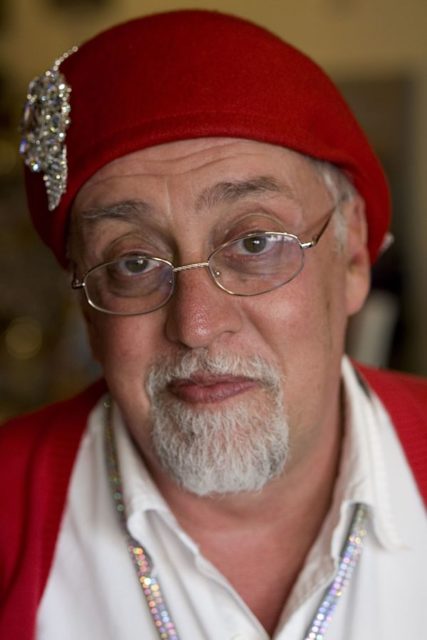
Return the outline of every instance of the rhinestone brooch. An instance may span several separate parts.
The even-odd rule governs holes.
[[[48,208],[51,212],[57,207],[66,190],[67,182],[67,161],[66,132],[70,124],[70,115],[71,109],[69,99],[72,90],[59,70],[60,64],[70,55],[76,51],[78,47],[74,47],[58,59],[51,68],[41,75],[33,79],[29,85],[28,91],[21,124],[22,137],[19,150],[24,159],[25,163],[33,173],[43,173],[48,201]]]

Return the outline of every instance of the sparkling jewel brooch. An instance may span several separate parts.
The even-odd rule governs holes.
[[[76,51],[78,47],[74,47],[57,60],[53,66],[43,74],[33,79],[29,85],[21,125],[22,137],[19,150],[30,170],[35,173],[43,173],[48,201],[48,207],[50,211],[54,210],[58,205],[67,185],[67,163],[66,132],[70,124],[70,113],[71,109],[69,101],[71,90],[64,77],[59,70],[61,63],[70,55]]]

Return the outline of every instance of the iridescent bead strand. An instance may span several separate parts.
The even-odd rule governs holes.
[[[139,582],[160,640],[180,640],[163,597],[158,579],[152,572],[152,563],[150,557],[144,549],[129,533],[127,529],[126,518],[121,479],[114,438],[109,418],[106,423],[106,455],[109,479],[116,511],[126,537],[128,551],[135,567]],[[110,404],[106,402],[106,408],[110,413]]]
[[[345,589],[349,582],[360,557],[363,547],[363,540],[366,534],[365,522],[366,518],[366,507],[360,504],[356,504],[354,514],[349,529],[346,541],[340,555],[340,560],[337,571],[333,580],[325,592],[320,605],[316,612],[304,637],[304,640],[324,640],[327,628],[331,622],[334,611]]]

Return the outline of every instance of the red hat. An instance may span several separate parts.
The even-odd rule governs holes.
[[[29,206],[35,227],[62,264],[66,264],[65,250],[67,223],[72,202],[81,186],[100,168],[114,159],[137,150],[167,142],[202,137],[237,137],[280,145],[332,163],[345,172],[366,201],[369,232],[369,249],[372,262],[377,255],[388,227],[390,214],[390,197],[384,173],[365,136],[343,99],[331,81],[313,61],[266,30],[239,18],[211,11],[185,10],[139,18],[114,27],[100,34],[60,61],[48,72],[31,84],[27,103],[22,150],[26,160],[26,181]]]

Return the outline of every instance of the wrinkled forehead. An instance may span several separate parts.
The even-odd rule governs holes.
[[[264,194],[271,195],[280,194],[303,205],[303,200],[309,201],[309,195],[314,190],[326,192],[326,186],[313,160],[292,150],[275,145],[249,140],[222,137],[186,140],[158,145],[131,153],[116,159],[102,167],[80,188],[73,205],[73,219],[81,212],[126,201],[132,198],[155,202],[165,198],[173,208],[175,197],[191,208],[206,208],[220,201],[234,201],[245,196]]]
[[[202,172],[216,174],[219,178],[235,174],[267,171],[289,176],[290,181],[300,175],[302,180],[318,179],[318,173],[315,169],[315,161],[307,156],[281,146],[247,139],[220,137],[209,137],[172,142],[141,149],[117,158],[98,169],[79,189],[75,200],[79,200],[80,195],[98,184],[115,178],[119,179],[133,176],[176,177],[178,181],[193,173]]]

